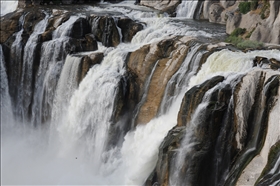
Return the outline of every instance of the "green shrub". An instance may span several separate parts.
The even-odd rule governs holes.
[[[263,47],[263,43],[261,42],[253,41],[249,40],[245,40],[241,42],[236,45],[236,47],[243,50],[245,49],[252,48],[252,49],[261,48]]]
[[[232,44],[236,46],[237,44],[243,41],[244,40],[240,37],[234,36],[230,36],[226,38],[226,42],[232,43]]]
[[[251,9],[251,2],[240,2],[239,7],[239,11],[243,14],[244,14],[248,13]]]
[[[245,40],[244,40],[240,37],[232,36],[228,36],[230,37],[226,38],[226,42],[228,42],[232,44],[237,47],[237,48],[242,50],[250,48],[251,49],[261,48],[263,47],[263,43],[255,41]]]
[[[240,35],[243,35],[246,31],[246,29],[244,28],[237,28],[229,35],[232,36],[236,36],[236,37]]]

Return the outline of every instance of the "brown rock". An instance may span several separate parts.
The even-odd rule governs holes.
[[[78,78],[78,82],[81,82],[82,80],[86,75],[90,68],[96,64],[100,64],[102,61],[104,56],[103,53],[94,53],[84,56],[81,62]]]
[[[144,102],[139,110],[137,118],[135,123],[146,123],[150,121],[157,113],[161,103],[167,83],[174,73],[178,70],[186,55],[188,50],[187,44],[180,42],[178,38],[171,38],[149,45],[147,45],[134,52],[131,53],[128,59],[128,67],[131,72],[137,76],[136,81],[138,88],[140,97],[142,97],[144,93],[145,89],[144,84],[149,83],[148,89],[146,93],[146,98]],[[150,82],[146,82],[151,74],[152,75]],[[151,73],[154,67],[155,68],[153,74]]]
[[[44,13],[36,8],[34,8],[26,14],[23,27],[24,27],[25,32],[29,34],[29,35],[33,32],[34,28],[38,22],[44,19],[45,15]]]
[[[125,42],[130,42],[135,34],[143,29],[143,25],[132,20],[128,18],[120,18],[118,21],[117,25],[121,28],[122,36],[122,41]]]
[[[180,0],[163,0],[159,1],[140,1],[140,4],[146,6],[153,8],[157,10],[164,11],[162,12],[167,12],[169,14],[173,16],[175,16],[176,9],[177,7],[181,2]]]
[[[0,42],[1,44],[7,41],[9,37],[11,37],[13,33],[17,32],[21,29],[19,25],[19,20],[20,18],[23,14],[23,12],[16,12],[12,14],[6,14],[5,16],[1,17],[0,26]]]
[[[97,42],[95,39],[94,35],[92,34],[88,34],[84,36],[86,37],[80,40],[81,41],[82,51],[93,51],[98,49]]]

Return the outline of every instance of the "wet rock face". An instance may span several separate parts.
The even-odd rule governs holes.
[[[25,11],[19,12],[11,13],[5,16],[1,17],[0,38],[0,42],[1,44],[7,41],[14,33],[19,31],[23,27],[26,35],[30,35],[33,31],[34,28],[37,23],[43,19],[44,19],[45,15],[42,11],[38,10],[30,10],[32,11],[24,12]]]
[[[115,18],[108,16],[102,16],[94,15],[89,18],[90,19],[91,31],[95,36],[97,40],[97,41],[102,42],[103,45],[109,47],[116,47],[121,42],[130,42],[135,34],[139,31],[143,29],[143,27],[141,24],[134,21],[130,19],[125,17]]]
[[[21,29],[20,26],[19,20],[20,18],[23,14],[23,12],[16,12],[16,13],[5,15],[7,16],[1,17],[0,26],[0,42],[1,44],[7,41],[8,38],[11,37],[12,34],[20,30]]]
[[[88,22],[85,18],[79,18],[79,19],[74,22],[76,23],[74,23],[71,31],[70,36],[71,37],[78,39],[81,39],[82,38],[87,34],[91,32],[89,23]]]
[[[97,64],[100,64],[102,61],[104,56],[103,53],[91,53],[91,54],[84,56],[82,60],[79,68],[78,80],[79,84],[82,80],[84,78],[91,67]]]
[[[189,48],[188,41],[183,42],[178,38],[174,38],[168,39],[149,45],[147,45],[130,54],[127,60],[128,69],[130,73],[134,75],[136,79],[137,90],[139,90],[139,103],[141,100],[139,111],[136,119],[136,123],[146,123],[150,121],[158,112],[164,93],[167,84],[170,79],[174,73],[178,70],[186,56]]]
[[[115,21],[112,17],[104,16],[92,16],[90,17],[91,23],[91,28],[92,32],[96,37],[97,40],[101,42],[102,42],[103,45],[107,47],[113,47],[117,46],[120,42],[120,37],[119,32],[116,26]]]
[[[278,61],[274,58],[268,59],[264,57],[258,56],[257,55],[253,61],[254,62],[254,66],[258,66],[264,68],[271,68],[272,70],[276,70],[280,69],[280,61]]]
[[[279,167],[277,169],[277,159],[279,162],[280,152],[280,141],[278,141],[271,147],[268,158],[268,162],[266,166],[260,176],[256,184],[254,185],[259,186],[268,185],[272,185],[278,181],[280,180],[280,176]]]
[[[242,172],[247,165],[261,150],[265,140],[269,114],[278,98],[279,80],[279,75],[272,75],[268,72],[261,70],[254,70],[246,75],[238,77],[234,80],[236,84],[227,84],[221,76],[215,77],[198,86],[192,88],[185,94],[178,117],[178,125],[171,130],[160,146],[159,155],[159,159],[156,167],[146,182],[146,186],[155,184],[164,185],[195,185],[199,186],[207,185],[211,186],[220,185],[235,185]],[[271,150],[267,166],[263,171],[257,185],[265,185],[274,181],[280,177],[278,173],[269,173],[277,160],[275,157],[279,156],[279,141]],[[251,83],[255,85],[252,91],[254,100],[252,104],[244,102],[240,103],[240,93],[245,90],[243,83],[249,79]],[[243,118],[239,118],[236,114],[240,114],[238,108],[238,104],[244,104],[250,114]],[[242,138],[238,139],[237,134],[240,126],[241,120],[245,121]],[[201,99],[207,95],[208,101],[203,103]],[[241,143],[243,147],[241,149],[237,147],[237,143]],[[266,179],[270,177],[274,179]]]
[[[120,18],[119,20],[118,18],[117,25],[120,29],[121,28],[122,37],[122,41],[125,42],[130,42],[135,34],[143,29],[143,25],[139,23],[137,23],[128,18]]]

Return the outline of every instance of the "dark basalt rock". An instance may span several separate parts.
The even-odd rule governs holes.
[[[70,35],[70,37],[74,38],[79,39],[83,38],[85,35],[91,32],[89,23],[88,22],[85,18],[78,18],[73,25]]]
[[[106,16],[98,16],[94,15],[89,18],[91,23],[91,31],[95,36],[97,40],[98,41],[102,42],[103,45],[107,47],[116,47],[120,42],[120,37],[119,32],[116,26],[115,21],[112,17]]]
[[[269,59],[265,57],[260,56],[256,56],[254,60],[253,59],[254,65],[255,66],[257,66],[266,68],[268,67],[274,70],[276,70],[280,69],[280,61],[278,61],[274,58]]]
[[[222,185],[235,185],[242,172],[249,162],[259,153],[263,146],[266,135],[268,120],[268,115],[274,106],[277,99],[279,84],[279,75],[275,75],[265,80],[266,72],[259,71],[248,73],[248,77],[254,76],[255,91],[254,98],[254,103],[246,110],[250,113],[245,119],[244,129],[246,132],[244,137],[240,142],[245,148],[238,149],[236,143],[236,137],[238,122],[235,109],[241,85],[245,76],[236,77],[235,84],[216,84],[223,81],[223,77],[216,77],[198,86],[194,87],[187,92],[184,97],[178,118],[178,122],[184,129],[176,136],[174,134],[178,126],[171,130],[160,146],[159,154],[159,158],[155,169],[146,182],[146,185],[169,185],[171,178],[175,170],[177,173],[176,184],[181,185],[189,185],[202,186],[207,185],[211,186]],[[267,166],[258,182],[258,185],[266,185],[273,182],[279,178],[279,174],[276,172],[272,174],[268,173],[274,165],[279,153],[278,150],[271,150],[275,156],[271,156]],[[205,93],[216,85],[218,86],[209,95],[209,102],[197,112],[199,120],[193,120],[193,114],[199,106]],[[193,144],[185,153],[182,160],[183,164],[178,167],[176,165],[178,150],[189,144]],[[184,137],[186,133],[191,134],[187,136],[188,144],[182,140],[181,133]]]
[[[29,10],[27,14],[26,14],[24,22],[23,27],[26,33],[28,33],[30,36],[31,34],[34,30],[34,28],[38,22],[44,19],[46,15],[41,11],[35,8],[34,10],[30,11]]]
[[[202,84],[194,87],[187,92],[184,97],[182,103],[178,116],[178,122],[177,120],[178,126],[185,126],[190,120],[196,107],[200,104],[205,93],[207,91],[213,87],[218,83],[223,81],[224,79],[224,77],[220,76],[216,76],[218,77],[215,77],[210,80],[208,80]]]
[[[143,29],[143,25],[132,20],[128,18],[120,18],[117,23],[118,27],[122,28],[121,29],[122,35],[122,41],[125,42],[130,42],[135,34]]]
[[[279,162],[280,152],[280,141],[277,142],[277,143],[272,146],[269,153],[267,165],[266,165],[257,182],[255,185],[257,186],[261,186],[274,185],[280,180],[280,168],[279,163],[277,167],[277,159]]]
[[[175,154],[176,154],[181,142],[183,139],[186,133],[186,127],[184,126],[180,127],[176,126],[168,132],[167,136],[164,139],[162,144],[160,145],[159,150],[158,161],[156,167],[153,172],[152,172],[148,178],[145,183],[146,186],[169,185],[169,179],[168,181],[170,167],[171,167],[172,158],[174,158]]]

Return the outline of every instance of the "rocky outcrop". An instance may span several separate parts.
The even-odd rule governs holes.
[[[185,94],[178,117],[178,124],[181,125],[174,128],[170,131],[160,147],[158,163],[154,171],[147,180],[146,185],[152,185],[156,184],[163,185],[207,185],[211,186],[220,185],[235,185],[238,178],[248,163],[259,153],[260,153],[267,135],[262,131],[266,131],[268,126],[268,115],[274,106],[277,99],[279,84],[279,75],[272,75],[268,72],[261,70],[253,70],[244,76],[236,77],[236,85],[227,84],[223,77],[219,76],[211,79],[198,86],[193,87]],[[253,94],[254,102],[240,103],[240,93],[246,90],[246,81],[250,81],[253,85],[254,89],[249,91]],[[267,172],[274,164],[270,162],[276,161],[275,155],[279,152],[279,145],[273,149],[270,157],[269,164],[261,176],[273,176]],[[249,114],[243,118],[238,117],[242,111],[238,110],[239,104],[245,104]],[[237,133],[241,124],[241,120],[244,120],[243,130],[243,135],[239,142]],[[242,143],[243,147],[241,150],[238,146],[237,143]],[[207,102],[202,102],[202,97],[207,98]]]
[[[97,40],[101,42],[102,42],[103,45],[107,47],[114,47],[118,45],[121,42],[120,39],[119,31],[118,31],[114,18],[107,16],[100,16],[94,15],[90,17],[91,22],[91,26],[92,32],[96,37]]]
[[[130,19],[125,17],[120,17],[122,18],[118,18],[117,22],[117,26],[121,29],[122,38],[122,42],[130,42],[135,34],[139,31],[143,30],[143,25],[134,21]]]
[[[163,12],[166,12],[171,15],[175,15],[176,9],[177,6],[179,5],[181,1],[179,0],[153,0],[151,1],[144,0],[140,1],[140,3],[141,5],[151,7],[155,9],[159,10]]]
[[[0,43],[3,43],[7,41],[14,33],[20,31],[23,27],[24,31],[24,34],[28,37],[33,31],[36,24],[43,19],[44,19],[45,15],[42,11],[32,10],[27,12],[21,11],[16,12],[12,14],[9,14],[5,16],[1,17],[0,36]]]
[[[176,71],[177,71],[187,54],[189,46],[188,45],[190,38],[182,38],[175,37],[148,45],[147,45],[134,52],[130,54],[127,60],[128,70],[129,68],[130,73],[136,76],[136,82],[139,92],[140,104],[137,113],[136,123],[146,123],[150,121],[158,112],[165,88],[169,80]]]
[[[270,5],[270,13],[268,18],[258,23],[250,38],[251,40],[255,40],[268,43],[280,44],[280,2],[275,0],[276,1],[269,1]]]
[[[100,64],[102,61],[104,56],[103,53],[95,52],[96,53],[92,53],[88,55],[85,55],[82,60],[80,64],[78,76],[78,82],[80,83],[82,80],[84,78],[91,67],[97,64]]]
[[[133,36],[139,31],[143,29],[143,27],[141,24],[131,20],[131,19],[125,17],[115,18],[109,16],[105,16],[91,15],[89,19],[90,19],[91,31],[95,36],[97,40],[98,41],[102,42],[103,45],[109,47],[116,47],[121,42],[130,42]]]

